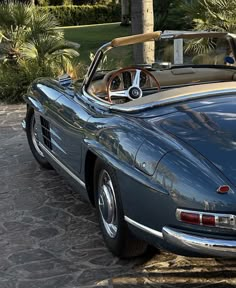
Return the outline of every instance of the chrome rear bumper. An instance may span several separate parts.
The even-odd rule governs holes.
[[[167,227],[163,227],[162,232],[164,241],[165,241],[177,250],[180,249],[189,252],[205,255],[217,257],[236,257],[236,240],[227,240],[219,239],[204,237],[197,236],[181,232],[176,229]]]

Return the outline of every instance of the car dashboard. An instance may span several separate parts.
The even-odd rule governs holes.
[[[236,69],[229,67],[201,67],[203,66],[196,67],[174,67],[170,69],[160,70],[148,69],[153,75],[157,80],[160,84],[161,90],[165,90],[178,87],[190,86],[199,84],[208,83],[227,81],[236,81]],[[105,72],[98,72],[89,86],[87,91],[90,95],[98,97],[106,101],[107,91],[107,86],[111,77],[117,71],[115,70],[104,73]],[[110,87],[112,91],[118,91],[122,90],[127,89],[131,86],[134,75],[134,72],[126,71],[121,73],[113,79]],[[154,84],[152,79],[151,79],[141,72],[140,77],[140,87],[143,92],[143,96],[146,96],[158,92]],[[131,100],[117,97],[114,102],[117,103],[124,103]]]

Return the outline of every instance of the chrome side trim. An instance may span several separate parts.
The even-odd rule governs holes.
[[[156,230],[152,229],[137,222],[126,216],[124,216],[125,221],[130,224],[148,233],[158,237],[159,238],[163,238],[163,236],[162,232],[160,232]]]
[[[21,123],[22,128],[25,132],[26,130],[26,120],[24,118]]]
[[[84,188],[86,189],[86,187],[85,183],[72,172],[61,162],[46,148],[45,147],[42,143],[39,143],[40,148],[50,156],[64,171],[68,174],[77,182]]]
[[[167,227],[163,227],[162,231],[164,240],[169,244],[176,249],[181,249],[189,252],[202,254],[211,256],[220,257],[236,257],[236,240],[230,240],[210,238],[192,235],[181,232],[176,229]]]
[[[106,108],[109,108],[111,105],[112,104],[108,102],[94,95],[95,96],[91,96],[90,93],[89,95],[85,88],[84,86],[82,89],[82,92],[85,97],[86,96],[87,99],[93,103],[99,104],[100,105]]]
[[[119,104],[111,105],[109,109],[112,111],[127,112],[138,112],[147,109],[151,108],[164,106],[172,104],[178,103],[195,99],[199,99],[207,97],[213,97],[222,95],[227,94],[231,94],[236,93],[236,88],[234,89],[224,89],[217,91],[196,93],[188,95],[183,95],[162,100],[157,101],[153,101],[149,103],[146,103],[135,106],[135,101],[132,102],[133,106],[126,106],[126,104]]]

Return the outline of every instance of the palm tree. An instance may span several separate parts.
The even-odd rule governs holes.
[[[130,21],[130,0],[121,0],[121,25],[124,26],[128,26]]]
[[[185,4],[185,12],[188,18],[192,19],[193,24],[195,30],[205,30],[220,31],[224,32],[225,31],[229,32],[234,33],[236,32],[236,23],[235,19],[236,7],[236,2],[228,0],[204,0],[196,1],[196,0],[189,3]]]
[[[29,85],[35,78],[42,77],[56,77],[68,72],[73,75],[77,70],[75,69],[78,63],[78,44],[65,41],[63,32],[58,28],[59,24],[57,20],[49,13],[42,12],[38,7],[17,2],[5,2],[0,4],[0,61],[0,100],[9,103],[16,103],[22,101],[22,97],[26,92]]]
[[[64,35],[62,31],[58,29],[55,29],[59,24],[55,17],[49,13],[42,12],[41,10],[34,6],[17,2],[5,2],[0,4],[0,32],[1,48],[0,52],[2,56],[5,56],[5,62],[9,61],[18,65],[24,64],[24,67],[28,62],[33,61],[43,70],[49,70],[59,74],[65,72],[68,67],[72,65],[74,60],[78,57],[78,45],[64,40]]]
[[[189,11],[194,17],[193,21],[195,30],[205,30],[220,31],[224,32],[225,31],[233,33],[236,32],[236,23],[235,19],[236,11],[236,2],[227,0],[202,0],[198,2],[200,3],[194,2],[188,5],[190,9]]]
[[[154,27],[153,6],[153,0],[131,0],[131,12],[132,28],[132,32],[133,34],[137,34],[149,32],[153,32]],[[136,64],[145,63],[153,63],[154,61],[154,42],[146,42],[144,43],[139,45],[135,45],[134,50],[134,59]]]
[[[236,2],[227,0],[201,0],[199,1],[193,1],[189,4],[185,4],[186,15],[187,13],[188,17],[193,19],[194,30],[201,31],[201,30],[210,31],[214,31],[236,33],[236,23],[235,19],[236,11]],[[214,39],[209,39],[203,38],[196,41],[190,41],[186,47],[186,52],[194,51],[194,53],[199,54],[209,53],[211,51],[215,49],[215,43]]]

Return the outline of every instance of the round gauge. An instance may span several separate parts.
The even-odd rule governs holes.
[[[141,72],[140,77],[140,87],[143,87],[146,83],[147,79],[147,75],[145,73]]]
[[[113,80],[111,84],[111,90],[116,90],[120,87],[121,81],[119,77],[117,75]]]

